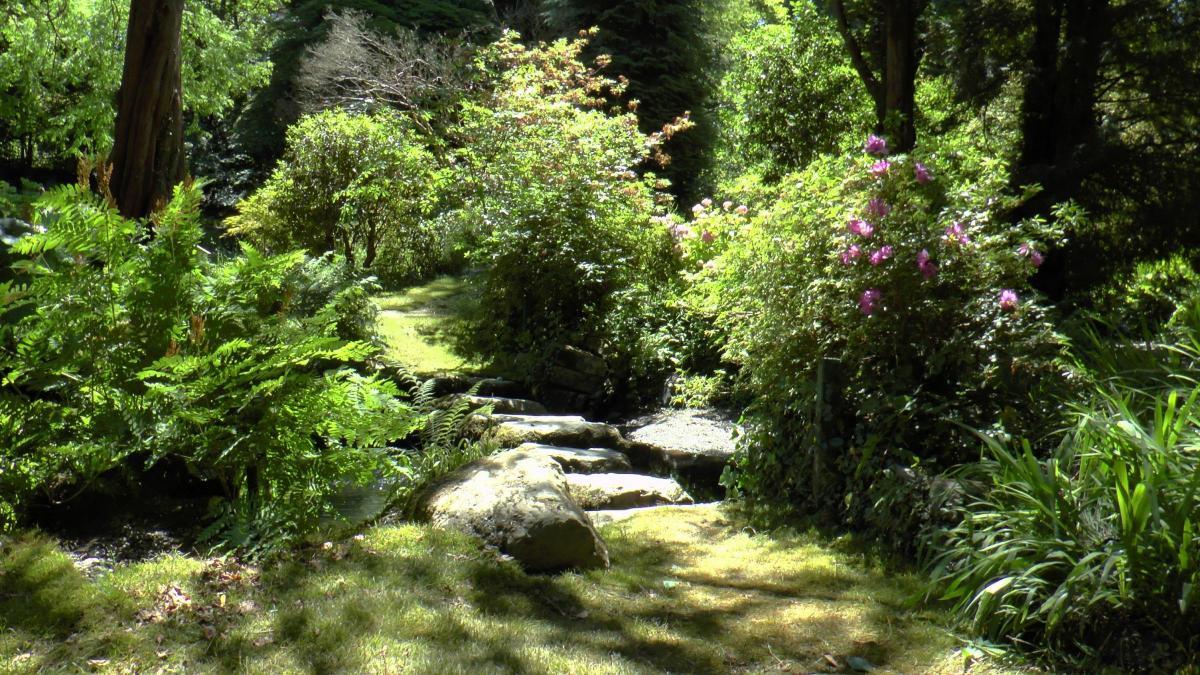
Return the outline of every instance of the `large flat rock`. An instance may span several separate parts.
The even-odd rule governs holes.
[[[663,504],[690,504],[694,500],[675,480],[635,474],[607,473],[603,474],[566,474],[566,481],[573,497],[582,508],[592,510],[633,508]]]
[[[469,428],[482,438],[496,442],[502,447],[516,447],[526,442],[565,447],[586,448],[622,448],[624,440],[617,428],[607,424],[587,421],[583,417],[570,415],[520,415],[496,414],[487,417],[477,416],[471,420]]]
[[[628,451],[636,464],[662,471],[674,472],[694,480],[715,485],[724,468],[736,450],[735,434],[736,424],[711,411],[695,409],[664,410],[638,422],[636,428],[628,433]]]
[[[549,456],[521,450],[509,450],[470,463],[430,487],[417,499],[416,516],[440,527],[456,529],[476,536],[512,556],[530,571],[551,571],[569,568],[604,568],[609,564],[607,547],[595,530],[588,517],[573,498],[559,463]]]
[[[460,394],[454,397],[460,400],[465,399],[473,409],[489,406],[494,414],[547,415],[547,409],[541,403],[525,399],[494,396],[483,396]]]
[[[622,452],[605,448],[572,448],[533,443],[526,443],[518,446],[518,450],[550,457],[558,463],[566,473],[614,473],[631,472],[632,468],[628,457]]]

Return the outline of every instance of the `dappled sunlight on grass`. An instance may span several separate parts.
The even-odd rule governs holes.
[[[415,373],[424,376],[450,372],[467,373],[479,372],[481,365],[465,359],[452,351],[450,332],[456,319],[465,288],[463,280],[459,277],[443,276],[427,283],[398,292],[383,294],[373,298],[382,310],[378,322],[378,329],[386,344],[386,355]]]
[[[0,669],[21,672],[88,669],[122,672],[157,670],[273,672],[584,672],[588,673],[778,671],[827,672],[822,659],[856,655],[892,672],[962,672],[954,640],[929,616],[905,609],[904,600],[915,588],[916,579],[886,575],[804,539],[744,534],[723,512],[713,508],[644,513],[604,528],[614,561],[611,570],[532,577],[463,536],[415,525],[381,526],[368,530],[362,540],[309,549],[262,567],[176,556],[125,566],[88,581],[47,539],[28,535],[4,546],[0,562],[0,607],[7,630],[0,634]]]
[[[465,291],[465,283],[461,277],[443,276],[421,285],[408,288],[402,291],[382,294],[373,298],[382,310],[406,312],[419,312],[429,314],[452,314],[456,308],[456,304]]]

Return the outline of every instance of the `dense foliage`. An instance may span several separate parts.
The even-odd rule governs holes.
[[[1072,423],[1046,458],[1039,458],[1028,441],[1010,445],[984,436],[987,451],[982,462],[963,469],[963,478],[983,481],[989,491],[963,507],[961,523],[945,533],[934,563],[934,587],[943,599],[953,600],[975,629],[992,640],[1019,640],[1073,654],[1086,644],[1104,644],[1124,668],[1143,667],[1152,657],[1147,646],[1168,635],[1181,654],[1195,649],[1200,542],[1195,533],[1200,472],[1195,453],[1199,393],[1195,380],[1198,350],[1194,332],[1187,328],[1178,344],[1151,347],[1131,342],[1110,345],[1095,337],[1082,351],[1084,372],[1098,376],[1087,399],[1072,406]],[[1170,668],[1172,656],[1157,667]]]
[[[378,351],[370,341],[373,308],[362,283],[335,259],[307,260],[300,252],[267,257],[246,246],[238,258],[212,263],[198,247],[197,188],[181,186],[174,200],[153,219],[153,236],[147,237],[143,224],[120,218],[104,201],[74,186],[51,191],[36,207],[37,232],[16,241],[18,278],[5,284],[0,359],[4,391],[0,398],[3,516],[8,525],[35,492],[56,500],[68,497],[90,481],[113,470],[137,471],[168,458],[184,462],[195,474],[218,485],[222,495],[214,531],[225,542],[240,545],[281,539],[314,526],[317,515],[329,515],[329,497],[342,487],[404,472],[403,458],[383,450],[388,441],[405,439],[421,425],[420,415],[400,400],[395,383],[359,374],[354,367]]]
[[[919,525],[905,508],[920,503],[903,494],[891,495],[898,468],[933,475],[971,457],[960,424],[1031,432],[1051,418],[1046,392],[1056,381],[1056,336],[1027,281],[1056,231],[1036,219],[1014,227],[998,220],[1004,176],[994,165],[960,189],[913,156],[887,156],[885,141],[872,136],[865,151],[850,160],[827,157],[787,180],[771,208],[731,235],[740,241],[715,260],[707,292],[720,297],[721,321],[731,335],[727,349],[755,393],[749,451],[741,461],[735,486],[758,499],[786,501],[808,494],[809,508],[892,530]],[[822,386],[817,368],[831,359],[837,372]]]
[[[288,131],[286,154],[261,188],[238,205],[239,213],[227,220],[230,234],[239,235],[268,250],[282,252],[301,248],[317,254],[336,250],[352,264],[391,281],[420,278],[436,270],[445,257],[447,242],[431,217],[440,200],[446,173],[409,125],[387,111],[370,114],[350,114],[336,109],[305,117]]]
[[[639,176],[634,170],[646,160],[657,141],[640,133],[633,113],[606,114],[604,94],[620,87],[578,61],[584,41],[561,41],[536,49],[524,49],[511,35],[489,47],[480,57],[494,82],[492,97],[483,104],[467,104],[457,136],[464,140],[462,180],[470,186],[465,207],[458,217],[477,226],[471,259],[482,271],[470,279],[478,295],[467,347],[486,357],[515,356],[518,368],[533,376],[551,351],[565,343],[616,356],[634,346],[620,341],[614,324],[621,315],[638,314],[652,287],[666,282],[670,270],[669,241],[665,230],[651,220],[669,198],[658,191],[654,175]]]
[[[112,143],[115,97],[120,81],[129,3],[91,0],[49,1],[7,3],[0,30],[0,160],[19,161],[27,167],[73,163],[75,153],[106,153]],[[253,89],[267,82],[271,66],[261,58],[269,36],[268,14],[280,4],[273,0],[238,0],[234,2],[188,2],[185,8],[183,31],[183,104],[193,121],[224,114]]]

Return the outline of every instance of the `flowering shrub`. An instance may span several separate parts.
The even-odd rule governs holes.
[[[595,68],[579,62],[584,40],[562,41],[529,50],[509,34],[480,53],[481,74],[490,93],[481,102],[465,105],[461,124],[454,132],[463,148],[459,178],[466,194],[459,221],[473,223],[471,260],[482,272],[469,279],[476,297],[463,347],[475,356],[498,361],[536,382],[546,358],[560,345],[569,344],[600,353],[611,362],[625,360],[645,330],[643,319],[661,300],[671,278],[670,239],[654,218],[671,202],[654,176],[635,172],[658,148],[658,137],[640,134],[633,112],[606,110],[605,92],[620,94],[624,83],[600,75]]]
[[[779,500],[806,493],[815,509],[840,511],[852,520],[893,518],[883,500],[888,476],[914,466],[934,473],[970,457],[960,424],[1036,433],[1050,414],[1043,391],[1057,384],[1059,342],[1027,283],[1046,245],[1058,237],[1059,228],[1035,219],[1015,226],[1000,221],[997,214],[1011,204],[1002,195],[1006,179],[999,165],[984,166],[983,180],[960,186],[944,185],[935,167],[910,156],[888,154],[885,139],[871,137],[857,156],[845,159],[827,157],[785,180],[773,208],[752,219],[741,242],[715,261],[721,272],[709,294],[721,306],[720,323],[730,336],[728,356],[743,365],[742,376],[757,398],[750,411],[754,430],[732,486],[751,496]],[[825,358],[837,362],[842,386],[827,385],[818,419],[817,365]],[[813,444],[826,448],[833,459],[814,476]]]

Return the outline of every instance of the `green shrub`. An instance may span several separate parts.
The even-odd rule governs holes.
[[[737,36],[727,48],[730,62],[718,89],[723,140],[718,156],[726,178],[755,167],[772,180],[800,168],[824,153],[838,152],[854,141],[859,130],[869,125],[874,119],[871,99],[851,64],[832,18],[821,13],[814,3],[791,3],[787,10],[775,8],[768,17]]]
[[[445,260],[447,242],[431,217],[439,203],[444,174],[433,155],[422,145],[420,137],[391,113],[353,114],[338,110],[330,110],[305,117],[288,131],[286,152],[270,178],[256,193],[239,203],[239,213],[227,220],[231,234],[243,236],[265,250],[279,252],[301,248],[315,254],[336,250],[354,265],[390,281],[414,280],[432,274]]]
[[[1182,347],[1190,366],[1161,381],[1155,391],[1140,390],[1120,380],[1098,385],[1091,401],[1075,406],[1075,423],[1049,457],[1039,461],[1026,440],[1017,449],[984,435],[987,451],[984,461],[963,473],[986,480],[989,492],[963,510],[961,523],[941,539],[942,552],[933,560],[932,593],[952,602],[974,629],[989,638],[1053,649],[1066,656],[1099,645],[1093,656],[1122,668],[1160,670],[1152,644],[1167,644],[1179,654],[1194,654],[1200,622],[1200,539],[1195,532],[1200,518],[1200,459],[1195,450],[1200,444],[1200,388],[1194,383],[1199,352],[1194,344]]]
[[[1133,332],[1144,330],[1155,332],[1171,320],[1180,309],[1186,307],[1190,299],[1200,294],[1200,277],[1192,261],[1181,253],[1162,260],[1138,263],[1133,270],[1117,276],[1095,292],[1095,311],[1108,321]]]
[[[1011,202],[1002,196],[1007,176],[1000,165],[985,162],[982,177],[956,188],[912,156],[888,156],[883,148],[846,159],[826,157],[782,181],[777,202],[729,235],[738,241],[713,261],[700,289],[720,308],[720,325],[729,332],[728,358],[742,366],[742,379],[754,397],[747,448],[729,485],[761,502],[795,506],[877,527],[903,546],[912,543],[924,503],[899,488],[910,469],[930,477],[969,458],[961,424],[1025,432],[1038,429],[1055,415],[1046,393],[1060,383],[1059,341],[1026,281],[1040,261],[1042,241],[1054,241],[1056,228],[1035,220],[1012,226],[998,216]],[[827,360],[828,379],[818,400],[818,366]]]
[[[671,262],[668,234],[651,219],[666,196],[658,192],[653,176],[640,177],[633,171],[647,158],[657,141],[640,133],[633,113],[607,113],[594,108],[604,105],[603,92],[621,87],[578,62],[583,40],[525,49],[510,34],[480,53],[492,94],[482,105],[467,104],[457,135],[465,145],[461,181],[472,187],[460,222],[474,222],[478,229],[468,235],[478,243],[470,258],[482,271],[469,279],[476,299],[464,347],[470,354],[505,361],[536,380],[541,363],[558,345],[571,344],[618,359],[632,348],[621,336],[637,335],[642,300],[650,299],[670,280]]]
[[[4,322],[0,322],[0,488],[0,516],[10,525],[34,491],[62,498],[118,466],[134,473],[167,457],[184,461],[193,473],[218,485],[226,500],[217,502],[212,532],[225,545],[250,546],[281,541],[309,529],[331,511],[330,497],[345,486],[406,474],[407,457],[381,449],[412,434],[422,425],[421,415],[400,400],[395,384],[359,374],[354,367],[378,353],[367,327],[373,312],[362,283],[336,258],[308,260],[301,252],[269,257],[244,244],[242,256],[213,264],[199,249],[198,188],[182,187],[152,222],[153,236],[146,236],[146,225],[122,219],[104,201],[74,186],[53,191],[37,204],[35,223],[45,228],[16,242],[18,278],[0,286]]]

